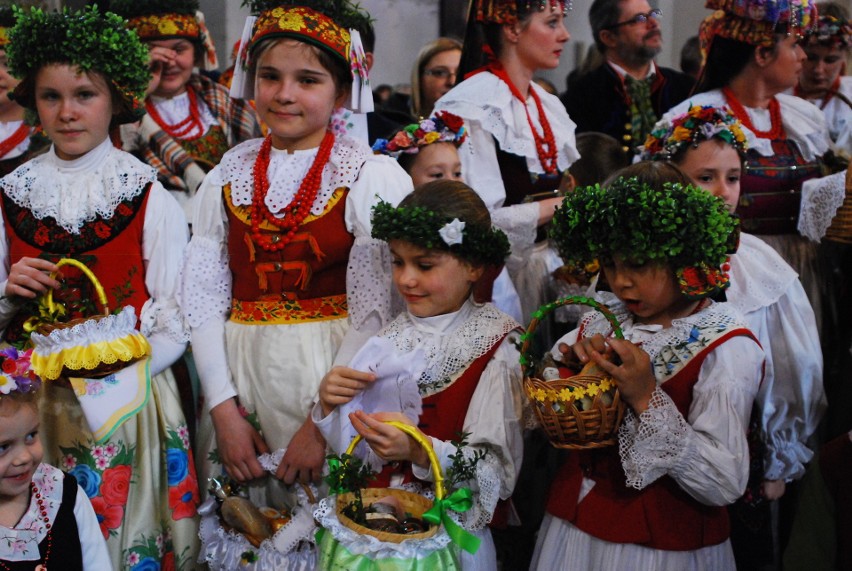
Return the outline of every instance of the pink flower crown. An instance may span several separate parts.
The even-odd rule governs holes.
[[[416,154],[424,146],[440,142],[448,142],[453,144],[458,148],[467,138],[468,133],[461,118],[454,114],[444,111],[439,111],[433,116],[420,122],[408,125],[396,133],[390,140],[384,139],[377,139],[372,148],[375,154],[384,154],[396,158],[403,154]]]
[[[685,113],[670,119],[664,119],[658,122],[645,141],[641,155],[642,160],[669,160],[687,145],[696,145],[704,140],[720,139],[733,146],[742,154],[747,150],[747,142],[739,120],[723,108],[694,105]]]
[[[12,347],[0,350],[0,397],[14,393],[26,394],[38,390],[41,385],[41,380],[31,368],[31,349],[21,352]]]

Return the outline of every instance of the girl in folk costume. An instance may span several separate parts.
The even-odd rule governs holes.
[[[502,231],[492,228],[490,216],[482,200],[468,186],[456,181],[434,181],[419,187],[395,208],[384,202],[374,208],[373,236],[388,242],[394,265],[393,279],[408,308],[364,346],[351,363],[405,363],[393,375],[416,380],[416,388],[423,400],[418,427],[430,438],[444,472],[449,466],[459,432],[469,433],[467,446],[461,450],[468,457],[481,450],[488,454],[477,464],[474,509],[463,514],[461,524],[483,541],[474,556],[462,551],[462,569],[492,570],[497,568],[495,548],[487,526],[499,499],[511,496],[522,459],[522,396],[519,354],[509,333],[520,326],[492,305],[474,303],[472,291],[487,265],[499,265],[508,253],[508,241]],[[410,461],[408,475],[429,481],[433,478],[424,450],[400,430],[380,421],[392,419],[411,424],[413,420],[397,411],[367,406],[370,392],[389,390],[378,385],[371,391],[371,384],[386,381],[371,372],[336,366],[325,377],[320,386],[320,400],[312,415],[334,451],[343,452],[356,431],[361,434],[377,456],[385,462]],[[346,415],[347,403],[364,390],[361,409]],[[388,467],[376,485],[387,485],[392,470]]]
[[[24,109],[7,95],[18,85],[18,80],[10,75],[7,64],[6,51],[9,41],[9,32],[16,21],[11,6],[0,6],[0,176],[4,176],[31,158],[33,154],[44,148],[48,142],[42,137],[35,136],[35,129],[24,122]]]
[[[852,157],[852,77],[846,75],[846,67],[852,45],[852,23],[850,23],[848,11],[835,2],[817,3],[819,18],[815,27],[811,29],[802,44],[806,56],[798,83],[793,90],[793,94],[806,99],[822,109],[827,122],[830,136],[836,147],[836,151],[843,154],[847,159]]]
[[[138,125],[125,127],[122,134],[126,148],[157,169],[159,179],[190,212],[186,203],[194,194],[207,172],[220,161],[225,152],[236,144],[261,135],[253,109],[246,101],[230,99],[226,88],[194,70],[198,67],[214,71],[217,67],[216,53],[196,0],[112,0],[110,9],[128,19],[128,24],[149,47],[153,77],[146,92],[145,106],[148,113]]]
[[[472,3],[460,73],[470,72],[462,82],[438,100],[434,109],[449,111],[463,118],[470,131],[469,141],[460,150],[465,181],[481,196],[491,211],[496,225],[505,230],[512,245],[512,256],[506,263],[519,294],[525,317],[544,302],[545,288],[550,271],[559,265],[558,256],[542,242],[535,246],[538,228],[549,222],[559,200],[555,195],[570,164],[578,158],[574,135],[575,127],[558,98],[547,93],[531,80],[539,70],[557,68],[562,50],[570,37],[562,22],[569,3],[561,0],[477,0]],[[529,196],[553,191],[553,197],[522,205]],[[489,58],[484,67],[479,67],[485,53]]]
[[[760,237],[780,253],[799,275],[817,317],[818,327],[821,323],[819,285],[815,244],[807,242],[797,231],[802,186],[805,181],[822,176],[822,157],[831,146],[823,115],[817,107],[797,97],[782,93],[796,84],[805,57],[798,40],[815,22],[815,10],[812,0],[781,0],[769,3],[759,0],[707,0],[706,5],[716,11],[702,22],[700,33],[706,63],[694,95],[666,113],[664,119],[685,113],[692,105],[727,107],[742,123],[748,146],[738,208],[744,230]]]
[[[415,187],[437,179],[463,181],[461,161],[457,148],[467,140],[468,133],[461,118],[451,113],[442,111],[429,118],[406,126],[388,140],[378,139],[373,146],[373,151],[394,157],[411,177]],[[519,321],[523,319],[520,305],[516,291],[508,279],[494,281],[502,269],[502,264],[486,269],[486,277],[479,281],[475,296],[477,301],[492,301],[498,308]]]
[[[68,318],[77,317],[95,298],[82,274],[63,268],[64,284],[51,277],[60,258],[73,257],[84,262],[101,281],[110,308],[132,305],[152,348],[151,357],[79,392],[62,382],[49,383],[42,398],[42,427],[46,459],[72,473],[93,502],[114,568],[157,565],[182,569],[193,567],[197,546],[197,487],[187,429],[169,366],[183,353],[188,337],[175,297],[183,250],[188,238],[186,221],[176,202],[156,180],[155,170],[111,145],[110,128],[139,118],[141,99],[149,79],[146,48],[120,17],[91,8],[77,12],[46,13],[37,9],[19,13],[8,50],[10,68],[21,80],[14,97],[35,113],[53,144],[48,152],[27,162],[1,180],[3,226],[0,233],[3,298],[0,319],[7,340],[23,340],[23,319],[43,315],[36,298],[52,287],[65,303]],[[141,396],[131,408],[113,400],[116,392]],[[93,423],[97,415],[116,422]]]
[[[794,270],[767,244],[751,234],[742,233],[736,254],[731,257],[730,286],[725,292],[726,299],[744,315],[749,328],[760,341],[766,357],[765,373],[756,401],[757,417],[752,418],[754,436],[761,436],[764,452],[755,459],[760,463],[754,475],[762,476],[761,480],[750,481],[745,501],[733,508],[734,521],[747,521],[752,532],[761,530],[760,539],[769,540],[769,507],[764,501],[778,499],[785,493],[786,483],[802,478],[814,452],[808,447],[826,408],[822,377],[823,365],[815,317],[803,288]],[[645,143],[642,155],[644,159],[669,161],[681,168],[694,184],[723,199],[731,212],[737,207],[740,192],[739,188],[746,143],[740,122],[724,109],[694,106],[685,114],[658,123]],[[735,551],[740,556],[738,540],[752,539],[742,546],[742,556],[756,556],[755,541],[759,538],[735,533],[733,539]],[[754,519],[758,513],[764,520],[761,526]]]
[[[221,466],[204,465],[204,476],[224,470],[233,478],[245,482],[265,474],[256,457],[258,453],[287,448],[276,475],[289,483],[318,478],[324,461],[325,442],[308,417],[320,380],[333,364],[337,352],[344,363],[368,336],[391,319],[390,258],[381,242],[370,237],[370,208],[380,197],[395,203],[411,190],[411,180],[391,158],[373,155],[365,143],[334,135],[328,128],[333,111],[344,103],[353,84],[351,54],[358,53],[347,27],[356,27],[368,16],[347,2],[291,2],[251,2],[257,17],[248,20],[244,35],[248,62],[239,61],[231,91],[255,100],[260,118],[270,128],[270,136],[237,145],[208,176],[200,189],[193,222],[193,236],[184,262],[182,290],[184,312],[191,326],[193,346],[206,408],[210,410],[198,431],[205,461],[215,447]]]
[[[613,377],[628,408],[618,435],[619,446],[568,453],[553,483],[532,566],[536,569],[581,569],[735,570],[725,507],[743,494],[748,476],[746,426],[762,373],[764,354],[738,312],[727,303],[714,303],[707,297],[728,285],[725,262],[736,241],[737,223],[722,201],[691,185],[677,168],[667,164],[643,162],[618,172],[619,177],[608,188],[586,187],[573,192],[557,212],[551,234],[567,262],[583,264],[599,259],[614,296],[603,296],[623,326],[625,340],[614,339],[608,322],[594,313],[585,315],[579,328],[564,337],[553,351],[554,358],[577,357],[583,364],[591,359]]]
[[[39,433],[39,411],[37,394],[41,381],[30,369],[30,351],[20,353],[12,347],[0,351],[3,372],[0,376],[0,535],[3,545],[0,555],[0,569],[45,571],[49,568],[75,569],[96,571],[112,569],[103,536],[89,498],[73,476],[42,462],[44,452]]]

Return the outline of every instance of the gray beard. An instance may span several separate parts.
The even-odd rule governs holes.
[[[621,59],[630,65],[637,66],[642,66],[652,61],[660,53],[662,48],[652,48],[643,46],[635,50],[624,50],[619,52]]]

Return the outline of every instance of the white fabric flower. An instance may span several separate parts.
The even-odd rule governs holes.
[[[4,374],[0,374],[0,393],[8,395],[12,391],[18,389],[17,384],[15,380],[9,376]]]
[[[466,223],[456,218],[446,224],[439,230],[439,234],[445,243],[449,246],[456,244],[461,244],[463,241],[463,231]]]

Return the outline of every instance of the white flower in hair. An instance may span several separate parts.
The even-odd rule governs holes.
[[[8,395],[12,391],[18,389],[17,384],[14,379],[9,376],[4,374],[0,374],[0,393]]]
[[[463,241],[463,231],[466,223],[456,218],[446,224],[439,230],[439,234],[445,243],[449,246],[456,244],[461,244]]]

